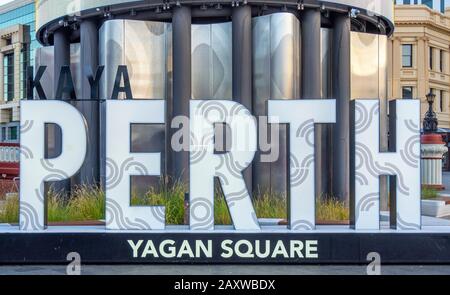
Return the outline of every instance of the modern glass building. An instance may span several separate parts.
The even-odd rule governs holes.
[[[35,16],[35,1],[31,0],[17,0],[8,3],[0,7],[0,60],[1,64],[0,71],[0,142],[18,142],[19,108],[19,100],[27,97],[26,88],[26,73],[27,67],[34,65],[35,50],[40,46],[36,39]]]
[[[409,5],[420,4],[425,5],[433,9],[438,10],[443,13],[445,12],[445,8],[450,6],[450,0],[395,0],[395,4],[400,5]]]
[[[30,65],[34,65],[34,52],[40,45],[36,39],[35,24],[35,5],[34,0],[17,0],[0,7],[0,30],[18,24],[28,25],[29,29],[29,34],[30,40],[29,49]]]

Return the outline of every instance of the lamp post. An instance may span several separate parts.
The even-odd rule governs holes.
[[[441,135],[437,134],[438,124],[437,116],[433,109],[433,105],[435,100],[435,95],[431,92],[426,95],[426,100],[429,106],[429,108],[425,115],[423,122],[423,133],[421,136],[421,160],[422,182],[422,186],[425,187],[441,190],[445,189],[442,183],[442,161],[443,155],[448,151]]]
[[[431,92],[430,93],[426,95],[426,99],[428,104],[429,104],[429,108],[425,115],[425,117],[423,121],[423,130],[425,134],[428,134],[437,132],[438,121],[436,115],[436,114],[433,110],[433,105],[435,100],[435,96],[436,95]]]

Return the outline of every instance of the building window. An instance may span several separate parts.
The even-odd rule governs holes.
[[[1,130],[1,138],[2,142],[5,142],[7,138],[7,129],[6,127],[2,127]]]
[[[12,54],[6,54],[4,57],[3,62],[4,74],[3,78],[4,90],[4,97],[5,101],[12,101],[14,98],[14,55]]]
[[[412,67],[412,44],[403,44],[402,47],[402,66],[405,67]]]
[[[402,98],[405,99],[412,99],[413,97],[413,87],[409,86],[406,86],[402,87]]]
[[[426,5],[427,6],[432,9],[433,9],[433,0],[422,0],[422,4]]]
[[[399,4],[408,5],[412,4],[411,0],[396,0],[394,1],[396,5]],[[414,4],[417,4],[417,1],[419,0],[414,0]]]
[[[444,72],[444,51],[442,50],[440,50],[440,57],[439,61],[440,67],[440,72]]]
[[[444,105],[445,97],[445,93],[442,89],[440,92],[440,101],[439,101],[440,103],[439,108],[440,112],[444,112]]]
[[[17,128],[18,130],[17,126],[12,126],[14,127],[9,127],[8,134],[8,140],[13,141],[19,140],[18,139],[18,135]]]
[[[429,67],[432,71],[434,67],[433,64],[434,66],[434,58],[433,54],[434,50],[433,47],[430,47],[429,50]]]
[[[26,80],[28,67],[30,64],[29,51],[27,45],[28,44],[23,44],[23,48],[21,52],[20,59],[20,83],[19,87],[20,91],[20,99],[26,99],[27,97],[27,89]]]

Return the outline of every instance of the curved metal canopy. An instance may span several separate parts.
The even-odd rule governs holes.
[[[50,44],[53,31],[64,25],[68,26],[76,24],[80,19],[93,17],[102,18],[111,18],[118,15],[128,14],[129,18],[144,12],[149,19],[165,21],[170,21],[171,17],[170,8],[176,5],[197,5],[202,12],[202,17],[215,16],[225,16],[227,7],[246,4],[265,9],[281,9],[287,11],[295,11],[314,7],[341,13],[348,13],[353,12],[353,17],[368,20],[385,28],[379,31],[389,35],[393,30],[393,1],[387,0],[329,0],[325,1],[313,0],[230,0],[226,1],[220,0],[207,1],[199,0],[116,0],[36,0],[36,17],[37,39],[44,44]]]

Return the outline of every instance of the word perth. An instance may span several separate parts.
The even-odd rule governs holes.
[[[399,100],[390,102],[390,136],[391,148],[389,152],[380,152],[379,147],[380,105],[378,100],[356,100],[351,102],[350,121],[349,164],[351,180],[350,199],[351,227],[357,230],[379,230],[380,193],[379,176],[395,176],[395,180],[390,187],[396,210],[391,215],[391,227],[401,230],[421,230],[420,139],[420,102],[413,100]],[[214,231],[214,191],[215,179],[219,179],[235,231],[261,231],[261,225],[252,203],[243,172],[254,160],[257,149],[258,129],[256,120],[249,110],[234,100],[189,100],[189,120],[186,134],[182,134],[183,140],[189,143],[189,188],[189,230],[194,231]],[[46,208],[45,183],[67,179],[76,174],[85,161],[88,144],[87,131],[89,127],[82,113],[69,103],[58,100],[21,100],[20,213],[20,229],[24,231],[41,231],[46,229]],[[106,230],[166,230],[166,208],[162,206],[132,206],[130,202],[131,176],[161,176],[162,153],[134,153],[130,148],[132,124],[166,124],[166,100],[107,99],[104,104],[104,118],[105,132],[101,132],[101,140],[105,147],[101,156],[104,160],[106,207]],[[288,229],[292,231],[306,231],[315,229],[315,124],[336,124],[338,112],[335,99],[306,99],[302,100],[267,100],[268,124],[285,124],[289,125],[288,204]],[[45,154],[45,126],[50,123],[58,125],[62,133],[61,154],[55,158],[48,158]],[[231,144],[225,153],[215,153],[215,124],[225,124],[231,135]],[[118,98],[118,92],[129,92],[129,83],[125,67],[117,75],[127,82],[123,88],[117,82],[112,98]],[[57,95],[73,93],[73,82],[60,83]],[[66,73],[66,81],[71,81],[69,68],[62,68]],[[40,93],[39,81],[35,80],[32,85]],[[43,73],[39,69],[38,78]]]
[[[225,259],[238,258],[270,258],[274,259],[281,258],[314,259],[318,258],[318,240],[291,240],[287,242],[280,240],[256,240],[252,241],[243,239],[235,241],[229,239],[225,239],[217,244],[220,249],[220,256]],[[169,239],[160,242],[156,242],[152,240],[127,240],[133,254],[133,258],[213,258],[213,256],[216,244],[211,240],[179,240],[177,241]]]

